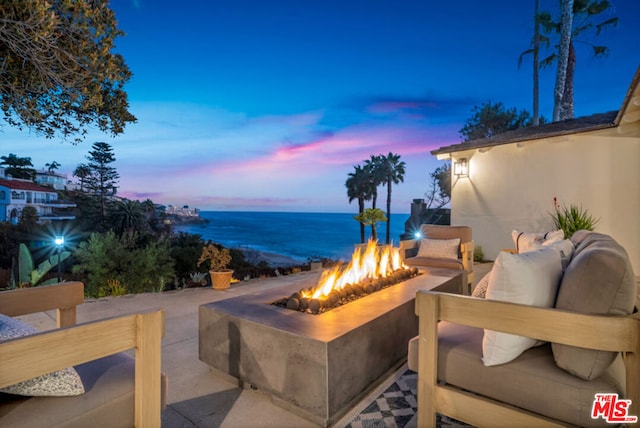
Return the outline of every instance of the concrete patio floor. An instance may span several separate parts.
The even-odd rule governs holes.
[[[277,283],[300,281],[299,275],[309,275],[309,272],[294,275],[265,279],[257,279],[233,284],[229,290],[217,291],[210,288],[196,288],[160,293],[150,293],[88,300],[78,307],[77,318],[78,323],[106,318],[154,308],[165,308],[165,337],[162,343],[162,368],[169,378],[168,405],[162,416],[163,427],[175,428],[244,427],[284,427],[301,428],[318,426],[274,404],[269,396],[261,391],[248,388],[240,388],[234,380],[212,369],[198,359],[198,307],[202,304],[250,293]],[[20,317],[40,330],[55,328],[55,311],[45,313]],[[491,267],[490,263],[476,265],[476,280],[480,279]]]

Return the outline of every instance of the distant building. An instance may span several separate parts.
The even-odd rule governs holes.
[[[187,205],[181,206],[183,207],[179,207],[172,205],[167,205],[166,210],[166,215],[172,215],[182,217],[199,217],[200,210],[196,208],[191,208]]]
[[[51,187],[56,190],[68,190],[70,185],[73,187],[75,187],[68,179],[66,175],[45,170],[36,171],[35,182],[44,186]]]
[[[35,208],[39,217],[39,222],[44,223],[62,220],[71,220],[76,219],[71,210],[77,206],[72,203],[67,203],[59,200],[57,192],[50,187],[46,187],[32,182],[21,180],[0,178],[0,221],[9,221],[15,224],[18,222],[22,210],[27,206],[31,206]]]

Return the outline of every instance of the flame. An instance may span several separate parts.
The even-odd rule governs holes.
[[[365,248],[358,248],[354,250],[351,260],[347,266],[343,269],[339,266],[323,272],[317,286],[313,290],[301,292],[302,297],[313,299],[325,299],[334,290],[339,290],[343,288],[348,284],[355,284],[366,279],[375,279],[388,276],[397,270],[407,268],[402,262],[399,248],[394,247],[390,245],[378,246],[376,240],[370,240]]]

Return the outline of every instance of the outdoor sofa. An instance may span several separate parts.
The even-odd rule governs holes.
[[[52,330],[0,342],[0,388],[6,388],[21,382],[30,388],[34,382],[29,379],[75,366],[84,390],[80,395],[66,396],[25,396],[0,392],[0,424],[3,428],[14,427],[160,427],[161,411],[166,402],[167,378],[161,372],[161,341],[164,334],[164,310],[156,310],[121,316],[76,325],[76,306],[84,302],[84,285],[80,282],[66,282],[57,285],[11,290],[0,293],[0,314],[4,315],[0,327],[8,325],[10,330],[22,327],[22,321],[11,317],[56,309],[57,328]],[[56,374],[43,380],[46,385],[35,388],[46,389],[46,393],[58,394],[69,387],[58,384],[61,377]],[[126,351],[135,350],[133,358]]]
[[[561,270],[557,298],[553,297],[551,307],[539,307],[489,299],[489,289],[486,299],[426,291],[417,293],[416,313],[419,317],[419,336],[411,341],[409,347],[409,368],[418,372],[418,427],[434,426],[437,412],[476,426],[612,426],[604,416],[622,419],[640,416],[640,316],[634,306],[637,301],[637,284],[629,259],[624,249],[611,236],[579,230],[572,238],[574,253],[565,269]],[[510,362],[488,366],[484,365],[483,335],[504,332],[549,343],[527,349]],[[603,401],[594,407],[595,394],[616,394],[619,399],[610,405]],[[523,257],[508,253],[503,259]],[[494,275],[499,256],[490,275]],[[614,412],[614,404],[620,408]]]

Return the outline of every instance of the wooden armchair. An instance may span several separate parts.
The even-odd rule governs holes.
[[[530,356],[519,362],[511,362],[502,366],[483,367],[479,355],[460,367],[454,367],[452,354],[464,352],[470,353],[470,337],[479,334],[468,334],[472,330],[478,330],[481,340],[483,328],[584,348],[621,352],[623,363],[617,366],[626,372],[620,376],[626,379],[626,399],[632,400],[627,415],[640,416],[640,317],[638,313],[626,316],[608,315],[589,315],[549,308],[542,308],[421,290],[416,296],[416,313],[419,317],[418,404],[418,427],[435,426],[436,413],[443,414],[476,426],[567,426],[566,422],[555,419],[547,414],[524,410],[522,404],[514,405],[509,394],[501,401],[483,395],[460,381],[461,377],[472,378],[471,383],[499,384],[515,380],[513,373],[528,364],[530,376],[539,377],[538,389],[543,391],[549,376],[563,376],[563,380],[573,381],[573,376],[553,366],[553,356],[545,355],[547,345],[529,350]],[[528,405],[532,398],[539,401],[544,409],[573,405],[578,396],[587,394],[576,385],[574,395],[562,394],[562,399],[550,398],[556,392],[550,386],[544,394],[531,395],[523,402]],[[441,349],[446,343],[439,343],[439,329],[442,336],[443,324],[440,320],[455,328],[463,327],[448,335],[451,348]],[[543,377],[538,370],[531,370],[531,362],[535,366],[542,359],[550,359]],[[529,390],[534,387],[528,382],[512,386],[517,391],[532,394]],[[499,367],[511,370],[512,375],[502,376]],[[585,418],[589,421],[589,409],[582,408],[577,413],[586,412]],[[585,381],[576,378],[575,382],[595,382],[600,380]],[[473,352],[477,353],[477,340]]]
[[[122,316],[76,325],[76,306],[84,301],[84,285],[78,281],[54,285],[0,292],[0,313],[12,316],[57,309],[57,329],[6,341],[0,344],[0,388],[75,365],[85,385],[85,394],[73,397],[23,397],[0,398],[0,426],[117,426],[160,427],[166,380],[161,373],[161,341],[164,334],[164,310],[157,310]],[[135,362],[123,352],[135,348]],[[84,373],[91,373],[91,380],[85,381]]]
[[[451,259],[435,257],[420,257],[419,250],[420,239],[413,239],[400,241],[401,254],[404,258],[405,265],[419,267],[446,268],[466,271],[469,288],[467,294],[470,294],[472,285],[475,279],[473,263],[473,258],[475,245],[472,236],[472,228],[469,226],[454,226],[423,224],[420,228],[420,233],[423,238],[435,240],[460,239],[457,259]]]

